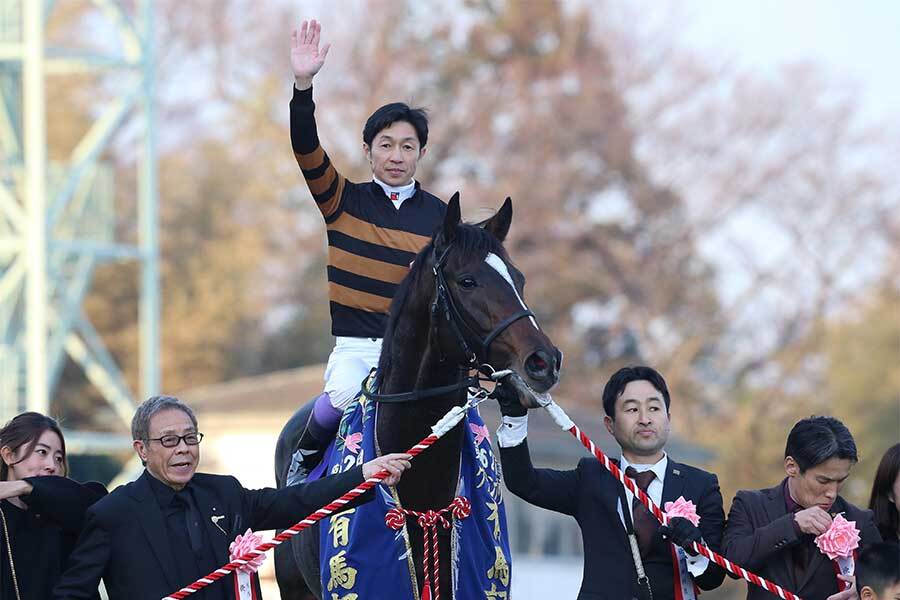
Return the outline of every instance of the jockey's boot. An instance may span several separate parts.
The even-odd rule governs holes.
[[[321,460],[324,454],[326,443],[317,439],[311,428],[308,424],[298,443],[297,448],[292,457],[291,464],[286,479],[286,485],[290,486],[305,481],[311,472],[318,464]]]
[[[291,464],[286,477],[286,485],[292,485],[305,481],[309,475],[322,459],[325,451],[336,433],[340,413],[335,412],[331,407],[328,393],[323,393],[317,399],[306,426],[298,441],[296,449],[292,456]]]

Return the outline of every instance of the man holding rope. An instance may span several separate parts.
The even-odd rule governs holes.
[[[56,600],[93,598],[102,577],[110,600],[157,600],[209,573],[229,561],[229,544],[248,529],[261,530],[291,527],[294,522],[355,487],[382,470],[390,472],[383,483],[394,486],[409,463],[409,454],[387,454],[335,476],[278,490],[272,489],[247,490],[233,477],[198,473],[200,433],[194,411],[172,396],[151,397],[138,408],[132,422],[133,446],[147,470],[136,481],[118,488],[88,510],[86,524],[64,574],[53,593]],[[235,588],[228,582],[205,588],[197,598],[234,600]],[[262,596],[256,582],[256,599]]]
[[[683,600],[697,597],[697,587],[707,590],[720,586],[726,572],[703,556],[693,556],[692,544],[700,541],[716,551],[721,543],[724,514],[717,478],[713,474],[671,460],[663,450],[668,440],[670,395],[663,377],[652,368],[642,366],[623,368],[613,375],[602,392],[606,426],[622,450],[620,465],[657,504],[680,507],[695,505],[687,517],[671,516],[665,527],[593,457],[582,459],[573,471],[533,468],[527,445],[527,414],[519,407],[514,391],[501,384],[497,394],[503,416],[498,436],[504,479],[509,490],[532,504],[576,517],[582,531],[584,543],[584,573],[579,600],[614,598],[652,598],[656,600]],[[621,567],[633,563],[634,569]]]
[[[841,561],[826,555],[827,546],[819,545],[836,523],[852,534],[851,527],[856,529],[855,536],[839,535],[853,543],[848,565],[852,565],[856,544],[862,545],[882,541],[871,511],[857,508],[838,495],[858,457],[855,442],[847,427],[836,418],[821,416],[804,419],[795,424],[788,436],[784,461],[786,478],[772,489],[739,491],[732,503],[723,543],[725,557],[808,599],[857,600],[857,593],[852,576],[843,574]],[[747,600],[764,600],[773,596],[756,586],[748,586]]]

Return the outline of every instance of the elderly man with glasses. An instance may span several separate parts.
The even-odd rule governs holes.
[[[157,600],[189,584],[229,561],[229,544],[246,531],[286,528],[385,468],[391,473],[384,483],[394,485],[409,464],[409,455],[396,454],[381,456],[348,471],[306,484],[281,489],[246,490],[234,477],[195,473],[200,458],[199,445],[203,438],[192,410],[174,397],[160,396],[148,399],[138,409],[132,421],[133,446],[146,469],[136,481],[118,488],[88,510],[86,525],[71,556],[68,568],[53,593],[56,599],[92,598],[102,577],[110,600]],[[232,575],[200,592],[203,599],[230,600],[236,598]],[[262,597],[257,581],[254,598]]]

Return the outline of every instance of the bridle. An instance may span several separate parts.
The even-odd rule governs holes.
[[[437,339],[439,325],[445,322],[453,333],[458,347],[466,357],[465,362],[459,362],[460,369],[466,372],[476,371],[486,377],[468,376],[454,384],[396,394],[378,394],[364,388],[362,394],[377,402],[386,403],[409,402],[445,394],[467,388],[484,389],[480,386],[482,381],[497,381],[499,372],[488,363],[490,347],[494,340],[516,321],[528,317],[534,317],[533,311],[524,308],[514,313],[497,324],[485,337],[481,337],[477,331],[468,323],[458,308],[449,289],[444,273],[444,269],[452,246],[451,242],[438,257],[436,246],[433,250],[434,263],[432,269],[435,282],[435,295],[431,307],[431,323],[433,339]],[[446,359],[442,351],[440,359],[443,363]]]

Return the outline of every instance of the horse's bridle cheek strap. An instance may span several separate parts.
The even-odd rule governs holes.
[[[435,262],[433,269],[436,289],[434,303],[432,309],[432,318],[437,317],[442,304],[445,319],[448,323],[456,336],[460,347],[468,358],[470,366],[476,368],[481,364],[488,363],[488,356],[492,342],[510,326],[521,318],[534,317],[534,313],[526,308],[515,313],[505,319],[495,326],[491,332],[483,339],[466,321],[457,307],[449,290],[443,271],[444,266],[451,246],[448,246]],[[437,330],[437,320],[433,319],[433,328]],[[475,346],[474,352],[470,346]]]

